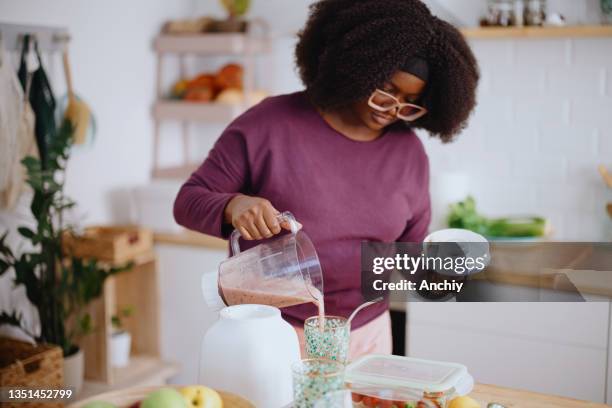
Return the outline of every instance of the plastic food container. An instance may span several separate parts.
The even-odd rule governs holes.
[[[457,396],[469,394],[473,387],[474,381],[464,365],[453,363],[387,355],[367,355],[355,361],[347,366],[345,374],[347,386],[352,391],[353,407],[358,408],[445,408],[448,402]]]

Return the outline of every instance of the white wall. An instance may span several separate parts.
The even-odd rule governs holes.
[[[169,1],[157,0],[153,1],[139,0],[126,2],[118,0],[98,1],[63,0],[50,2],[43,0],[0,0],[0,21],[10,23],[50,25],[67,27],[72,37],[70,44],[70,57],[75,90],[90,104],[96,118],[98,133],[94,145],[75,148],[69,165],[67,193],[77,201],[88,224],[109,222],[112,217],[109,195],[112,190],[124,186],[148,182],[150,173],[152,134],[152,124],[150,110],[155,94],[155,56],[152,50],[152,40],[165,20],[188,15],[192,4],[190,0]],[[61,56],[57,55],[49,60],[48,68],[51,72],[53,87],[58,99],[65,94]]]
[[[501,40],[475,40],[471,42],[481,67],[483,79],[479,90],[478,106],[469,126],[456,143],[443,146],[433,139],[426,142],[432,165],[433,178],[445,171],[465,172],[469,176],[470,188],[483,212],[492,215],[535,213],[548,217],[552,222],[555,238],[567,240],[609,240],[612,225],[605,211],[605,203],[612,198],[597,172],[597,164],[612,166],[612,115],[612,38],[601,39]]]

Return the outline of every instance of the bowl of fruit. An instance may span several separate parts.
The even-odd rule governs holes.
[[[132,388],[104,393],[70,405],[67,408],[229,408],[256,408],[253,404],[243,398],[236,395],[216,390],[200,385],[176,386]]]

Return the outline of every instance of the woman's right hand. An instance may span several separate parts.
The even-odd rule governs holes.
[[[279,233],[282,228],[290,230],[290,225],[285,222],[279,223],[277,217],[280,213],[267,199],[243,195],[238,195],[231,199],[226,206],[224,214],[226,222],[232,224],[240,233],[243,238],[247,240],[257,240],[271,237]]]

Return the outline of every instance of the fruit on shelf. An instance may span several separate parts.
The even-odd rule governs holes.
[[[186,400],[189,408],[223,408],[223,403],[219,394],[214,389],[199,385],[181,387],[180,392]]]
[[[187,101],[194,102],[208,102],[212,101],[214,96],[213,92],[211,88],[197,88],[195,89],[187,90],[184,95],[183,99]]]
[[[191,79],[182,78],[173,85],[169,96],[174,99],[179,99],[190,102],[214,102],[223,104],[234,105],[244,104],[249,105],[254,105],[260,102],[268,96],[266,92],[259,90],[255,90],[248,93],[245,98],[243,87],[244,68],[240,65],[235,63],[231,63],[224,66],[215,74],[208,73],[204,72]]]
[[[189,408],[186,400],[181,393],[174,389],[170,388],[161,388],[149,394],[146,399],[142,401],[141,408]]]
[[[187,82],[186,87],[188,90],[190,89],[207,88],[214,89],[215,76],[207,73],[203,73],[195,77]]]
[[[219,93],[214,101],[223,104],[239,104],[243,102],[243,92],[239,89],[232,88],[228,88]]]
[[[185,84],[185,90],[182,98],[188,101],[203,102],[209,102],[213,100],[215,96],[214,80],[214,76],[209,74],[200,74]]]
[[[215,83],[215,87],[220,90],[230,88],[243,89],[243,67],[238,64],[232,63],[224,66],[218,71],[214,79]]]
[[[175,83],[172,89],[172,96],[175,98],[182,98],[186,92],[189,81],[185,79],[181,79]]]
[[[223,104],[235,105],[240,104],[245,102],[244,97],[244,92],[238,89],[229,88],[231,89],[226,89],[217,95],[215,102]],[[263,91],[253,91],[247,95],[246,102],[250,105],[256,104],[260,102],[267,97],[267,93]]]

